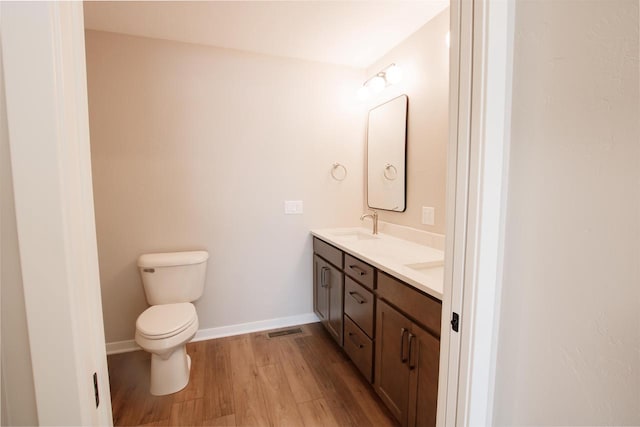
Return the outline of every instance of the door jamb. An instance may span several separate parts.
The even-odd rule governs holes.
[[[493,420],[493,395],[497,355],[508,170],[515,5],[511,2],[484,0],[451,0],[450,133],[447,192],[447,225],[442,330],[447,332],[442,334],[439,387],[438,424],[442,426],[467,425],[491,425]],[[460,314],[460,333],[453,332],[449,323],[453,312]]]
[[[38,421],[44,425],[112,425],[112,419],[99,279],[92,188],[85,58],[83,9],[81,2],[19,3],[1,3],[2,13],[1,35],[7,114],[19,247]],[[97,406],[94,390],[94,373],[96,373],[100,402]]]

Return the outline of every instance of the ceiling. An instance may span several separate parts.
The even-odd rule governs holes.
[[[370,65],[448,6],[448,0],[398,1],[219,1],[197,2],[84,2],[85,28],[176,41],[195,43],[272,55],[364,68]]]

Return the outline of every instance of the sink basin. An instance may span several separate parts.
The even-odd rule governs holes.
[[[405,266],[417,271],[422,272],[429,270],[436,267],[440,267],[444,265],[444,260],[436,260],[432,261],[419,263],[407,264]]]
[[[350,241],[367,240],[374,240],[380,238],[372,234],[357,230],[346,230],[348,231],[333,232],[331,234],[338,238]]]

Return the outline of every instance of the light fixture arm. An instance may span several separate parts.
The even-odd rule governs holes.
[[[386,74],[387,70],[396,65],[395,63],[391,63],[391,64],[384,68],[383,69],[367,79],[363,84],[363,86],[367,86],[368,83],[376,77],[380,77],[384,79],[386,83],[386,85],[390,85],[386,78]]]

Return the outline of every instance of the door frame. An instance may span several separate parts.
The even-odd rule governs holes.
[[[112,425],[112,417],[101,301],[92,188],[84,39],[83,2],[2,2],[0,37],[2,46],[6,107],[21,269],[38,421],[43,425]],[[94,373],[100,402],[96,404]]]
[[[451,0],[450,101],[450,136],[448,158],[447,197],[447,222],[442,330],[441,344],[438,419],[439,426],[493,425],[493,398],[498,339],[508,171],[515,6],[513,2],[485,0]],[[454,332],[450,324],[453,312],[460,314],[459,332]]]

